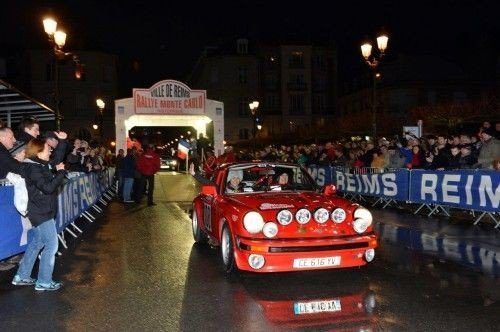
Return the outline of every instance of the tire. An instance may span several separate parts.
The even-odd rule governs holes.
[[[220,251],[223,270],[226,274],[231,275],[236,274],[238,271],[235,261],[234,256],[234,247],[233,243],[232,236],[229,226],[225,223],[222,230],[221,235],[221,247]]]
[[[202,244],[207,243],[207,236],[205,232],[200,227],[198,215],[196,211],[196,207],[193,208],[192,217],[192,228],[193,236],[195,243],[200,243]]]

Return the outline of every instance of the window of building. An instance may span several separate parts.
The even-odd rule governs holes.
[[[302,68],[304,67],[303,52],[296,51],[292,51],[290,56],[289,59],[289,66],[292,68]]]
[[[238,69],[238,73],[239,83],[244,84],[246,84],[248,81],[248,71],[246,67],[239,67]]]
[[[325,95],[321,94],[316,94],[318,95],[314,95],[313,100],[313,107],[312,112],[317,114],[322,113],[325,111]]]
[[[241,128],[239,131],[239,139],[249,139],[249,129],[245,128]]]
[[[238,39],[237,42],[237,54],[248,54],[248,40],[246,39]]]
[[[302,94],[291,94],[289,98],[289,110],[290,114],[304,114],[305,110],[305,106],[304,95]]]
[[[323,55],[318,54],[313,57],[313,63],[315,68],[318,69],[324,69],[325,67],[325,60]]]
[[[250,112],[249,105],[250,101],[249,97],[240,97],[238,107],[238,113],[239,117],[249,117]]]
[[[274,73],[266,73],[264,79],[264,84],[266,89],[271,90],[276,89],[277,87],[277,75]]]
[[[300,84],[304,83],[304,74],[291,74],[289,77],[289,82],[291,83],[295,83]]]

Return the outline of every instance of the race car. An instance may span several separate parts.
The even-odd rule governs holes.
[[[192,229],[195,243],[207,243],[220,247],[220,255],[224,271],[231,273],[240,270],[256,272],[278,272],[327,269],[363,266],[374,259],[377,238],[373,231],[373,215],[364,207],[336,195],[335,185],[319,187],[304,168],[296,164],[257,162],[225,164],[216,169],[210,182],[203,185],[200,194],[193,200]]]
[[[162,157],[160,158],[161,162],[160,167],[162,170],[175,170],[177,166],[177,161],[176,159],[169,156],[165,156],[167,157]]]

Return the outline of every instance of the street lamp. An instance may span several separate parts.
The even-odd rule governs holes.
[[[373,83],[372,108],[372,115],[373,137],[374,141],[376,139],[377,131],[377,117],[376,113],[377,111],[376,80],[380,77],[380,73],[377,72],[377,68],[385,54],[389,38],[388,38],[387,34],[383,33],[376,38],[377,42],[377,46],[379,51],[378,54],[372,54],[372,46],[370,42],[366,42],[361,45],[361,53],[364,58],[367,65],[372,69]]]
[[[97,98],[99,99],[96,99],[96,104],[98,108],[99,112],[99,123],[100,127],[99,134],[101,142],[102,145],[103,137],[103,112],[105,108],[105,103],[101,98]],[[94,129],[96,129],[95,127]]]
[[[54,55],[54,95],[56,115],[56,127],[57,131],[60,131],[61,120],[60,111],[59,81],[59,75],[58,60],[62,60],[71,57],[77,68],[75,72],[76,78],[80,79],[84,68],[80,63],[78,56],[71,53],[67,53],[62,50],[66,43],[67,34],[61,30],[57,30],[57,21],[51,18],[45,18],[43,21],[44,30],[48,37],[50,43],[53,47]]]
[[[249,106],[252,118],[253,124],[252,131],[252,135],[254,142],[254,149],[255,147],[256,141],[257,121],[257,115],[259,104],[259,102],[258,101],[254,101],[250,103],[249,102]]]

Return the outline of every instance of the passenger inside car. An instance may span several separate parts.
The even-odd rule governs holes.
[[[235,193],[242,192],[243,190],[243,185],[241,182],[243,178],[243,171],[241,170],[230,170],[228,174],[228,181],[226,187],[226,193]]]

